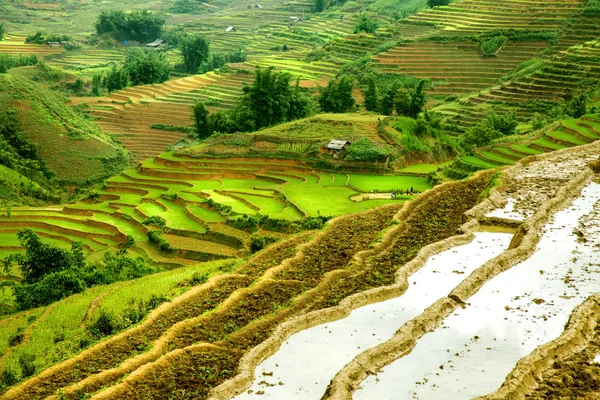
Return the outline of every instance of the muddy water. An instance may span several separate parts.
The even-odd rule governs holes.
[[[598,248],[600,237],[600,218],[589,218],[598,215],[600,208],[600,185],[593,183],[585,188],[581,196],[569,207],[556,214],[552,222],[547,225],[535,253],[529,259],[494,278],[468,300],[470,305],[449,316],[437,330],[422,337],[411,353],[384,368],[382,372],[365,380],[360,391],[355,392],[354,399],[468,399],[497,390],[519,359],[530,353],[538,346],[559,336],[573,309],[600,288],[600,252]]]
[[[521,221],[531,215],[525,211],[521,210],[522,211],[515,210],[516,200],[512,198],[507,198],[506,204],[503,209],[498,209],[494,210],[486,215],[488,217],[496,217],[514,220]]]
[[[368,348],[387,340],[407,321],[422,313],[424,309],[441,297],[445,296],[475,269],[507,248],[513,235],[502,233],[479,232],[471,243],[448,250],[431,257],[421,269],[409,278],[410,285],[408,290],[400,297],[356,309],[347,318],[308,329],[290,337],[282,346],[278,352],[258,366],[255,372],[256,378],[250,390],[235,399],[263,398],[282,399],[320,399],[329,382],[341,368],[361,352]]]

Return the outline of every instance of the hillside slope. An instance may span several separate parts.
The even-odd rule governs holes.
[[[35,83],[24,78],[2,73],[0,77],[0,110],[16,110],[23,131],[38,147],[41,159],[57,178],[68,183],[80,183],[99,180],[119,172],[129,163],[130,157],[111,137],[103,133],[95,124],[66,104],[65,99]]]

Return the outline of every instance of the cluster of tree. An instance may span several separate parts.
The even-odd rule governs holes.
[[[207,1],[203,0],[176,0],[169,9],[170,12],[176,14],[201,14],[205,7],[204,4]]]
[[[243,49],[237,49],[227,53],[214,53],[209,55],[208,59],[201,64],[198,70],[199,73],[205,73],[211,71],[216,70],[223,67],[229,63],[238,63],[246,61],[247,55]]]
[[[377,21],[370,18],[365,14],[362,14],[359,19],[354,29],[354,33],[358,33],[362,32],[369,33],[375,33],[379,25]]]
[[[0,24],[0,40],[3,40],[5,32],[4,24]]]
[[[436,6],[445,6],[449,4],[450,2],[450,0],[427,0],[427,3],[430,8],[432,8]]]
[[[256,68],[255,79],[252,85],[244,85],[243,94],[239,103],[232,110],[220,111],[210,114],[203,103],[199,102],[191,106],[195,123],[196,132],[199,138],[205,138],[216,132],[224,133],[247,132],[297,119],[306,117],[314,111],[314,105],[310,94],[306,89],[300,88],[298,80],[295,85],[290,85],[292,77],[289,73],[275,72],[272,67],[266,69]]]
[[[110,92],[123,89],[128,86],[129,82],[135,85],[162,83],[169,79],[171,72],[171,67],[164,53],[149,49],[132,48],[128,50],[123,67],[119,68],[114,64],[107,75],[93,82],[93,93],[95,95],[99,95],[101,91],[94,88],[105,88]]]
[[[584,8],[582,12],[582,15],[590,17],[595,17],[600,16],[600,0],[587,0],[587,1]]]
[[[183,57],[185,70],[190,73],[197,73],[201,64],[207,61],[209,56],[209,41],[203,35],[190,35],[183,38],[179,44],[180,49]]]
[[[338,5],[343,5],[348,0],[313,0],[313,12],[321,12],[333,6]]]
[[[5,259],[5,271],[9,272],[13,265],[18,266],[23,278],[20,282],[2,283],[12,287],[16,304],[18,310],[24,310],[50,304],[73,294],[83,292],[86,288],[109,283],[137,278],[155,272],[155,268],[147,266],[141,258],[133,259],[123,255],[113,255],[107,252],[102,261],[93,263],[86,263],[82,242],[75,242],[70,251],[49,245],[42,242],[35,232],[30,229],[24,229],[17,234],[21,244],[26,250],[24,254],[12,254]],[[130,246],[134,244],[132,236],[126,245]]]
[[[26,37],[26,43],[43,44],[49,42],[68,42],[72,40],[71,36],[66,35],[62,35],[52,34],[46,35],[39,31],[34,34]]]
[[[55,176],[48,170],[39,153],[38,146],[33,142],[29,138],[25,132],[23,132],[20,120],[15,110],[10,109],[0,110],[0,164],[16,171],[34,181],[45,184]]]
[[[0,73],[6,73],[10,68],[14,68],[24,66],[32,66],[37,64],[39,60],[35,54],[31,54],[27,56],[20,54],[18,56],[14,56],[7,54],[0,54]]]
[[[514,134],[518,124],[515,113],[511,111],[503,115],[499,115],[493,111],[489,111],[485,120],[469,128],[462,137],[462,145],[465,150],[470,151],[474,148],[488,145],[493,140],[500,137]]]
[[[491,56],[495,55],[502,46],[509,38],[503,35],[499,35],[488,39],[480,43],[480,47],[484,56]]]
[[[366,111],[378,112],[387,115],[393,115],[394,111],[399,115],[409,116],[415,119],[422,110],[426,102],[426,95],[424,88],[427,81],[423,80],[418,81],[415,87],[411,89],[402,86],[400,82],[396,81],[380,96],[376,77],[372,75],[366,78],[366,88],[363,90],[365,99],[364,103]]]
[[[354,87],[354,80],[347,76],[344,76],[338,80],[329,80],[327,87],[323,88],[318,98],[318,102],[320,107],[323,112],[340,113],[344,113],[353,109],[355,105],[355,100],[352,95]]]
[[[126,13],[120,10],[110,10],[101,12],[95,24],[95,28],[98,35],[109,34],[118,40],[133,40],[141,42],[148,41],[152,41],[161,37],[162,29],[166,20],[164,17],[153,14],[152,12],[144,9],[133,11]]]

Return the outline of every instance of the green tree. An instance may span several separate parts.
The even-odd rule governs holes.
[[[375,32],[379,26],[378,22],[375,20],[373,20],[363,13],[354,29],[354,33],[366,32],[367,33],[375,33]]]
[[[236,112],[242,116],[249,114],[252,124],[243,128],[258,129],[291,120],[307,116],[310,110],[310,96],[300,88],[298,83],[294,86],[289,85],[292,77],[289,73],[275,72],[272,67],[265,69],[257,68],[252,86],[243,86],[244,96],[241,102],[240,107]]]
[[[5,31],[4,24],[0,24],[0,40],[3,40],[3,35],[4,37]]]
[[[471,150],[476,147],[481,147],[487,145],[494,139],[502,135],[499,131],[493,129],[489,124],[484,122],[481,122],[469,128],[462,136],[461,142],[464,148],[468,150]]]
[[[99,74],[94,74],[92,77],[92,95],[95,96],[100,96],[102,91],[101,88],[101,75]]]
[[[379,96],[376,78],[374,76],[370,76],[367,80],[367,88],[364,92],[364,105],[366,110],[374,112],[378,111],[379,105]]]
[[[427,3],[430,8],[432,8],[436,6],[444,6],[449,4],[450,2],[450,0],[427,0]]]
[[[327,87],[323,88],[318,98],[319,105],[324,112],[343,113],[350,111],[355,106],[355,101],[353,97],[354,82],[349,76],[344,76],[338,81],[334,80],[330,80]]]
[[[197,135],[200,139],[206,138],[210,136],[212,132],[208,119],[209,113],[204,104],[204,103],[198,101],[189,107],[192,109],[195,126],[195,130]]]
[[[111,92],[125,88],[128,84],[128,72],[124,69],[118,69],[116,65],[113,65],[111,69],[108,73],[104,80],[104,85],[110,93]]]
[[[120,40],[152,41],[160,37],[166,20],[164,17],[156,15],[147,10],[137,10],[127,13],[120,10],[107,10],[101,12],[94,25],[98,35],[106,33],[112,35],[115,39]]]
[[[412,108],[412,97],[410,91],[404,88],[399,88],[396,92],[394,99],[393,98],[394,104],[394,108],[396,111],[397,115],[410,115]]]
[[[515,113],[511,111],[507,113],[503,116],[498,115],[493,110],[488,113],[485,121],[488,126],[504,135],[511,135],[515,133],[518,124]]]
[[[408,115],[414,118],[421,112],[426,103],[426,94],[424,91],[424,87],[427,80],[420,80],[415,87],[414,91],[411,95],[411,106],[410,111]]]
[[[567,108],[568,113],[571,117],[578,118],[586,114],[588,98],[587,94],[579,94],[573,96],[569,102]]]
[[[325,8],[325,4],[324,0],[314,0],[313,8],[313,12],[322,12]]]
[[[392,115],[394,111],[396,101],[396,97],[400,86],[398,82],[394,82],[387,90],[384,94],[381,99],[380,106],[380,112],[385,115]]]
[[[180,47],[183,57],[185,70],[190,73],[198,73],[199,68],[202,63],[208,60],[209,54],[209,42],[203,35],[194,35],[186,38],[181,42]]]
[[[154,50],[130,49],[125,60],[124,69],[126,70],[133,85],[159,83],[161,83],[169,79],[171,69],[166,57],[165,53],[159,53]]]

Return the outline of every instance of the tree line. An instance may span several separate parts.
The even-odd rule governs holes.
[[[300,87],[298,79],[293,85],[291,73],[277,72],[272,68],[256,68],[253,84],[244,86],[241,99],[233,109],[217,111],[211,115],[203,102],[197,102],[191,106],[197,138],[206,138],[216,132],[221,133],[250,132],[282,123],[307,117],[318,111],[328,113],[344,113],[358,110],[354,94],[356,87],[356,81],[348,75],[329,81],[327,86],[319,89],[319,95],[315,98],[308,89]],[[378,93],[376,79],[374,75],[369,81],[367,89],[363,90],[366,110],[391,115],[395,112],[399,115],[407,115],[415,118],[422,110],[426,101],[424,89],[426,81],[419,81],[414,89],[406,89],[398,81],[380,97]]]
[[[9,274],[14,265],[18,268],[23,278],[20,282],[6,281],[0,285],[12,287],[15,300],[15,308],[20,311],[50,304],[74,294],[83,292],[87,288],[140,277],[157,271],[154,267],[150,267],[140,258],[133,259],[125,255],[126,249],[135,243],[132,237],[128,237],[119,255],[106,253],[102,261],[90,263],[86,261],[82,242],[75,242],[69,251],[43,242],[35,232],[30,229],[24,229],[17,234],[18,239],[25,250],[24,254],[17,253],[9,255],[5,260],[4,271]]]

